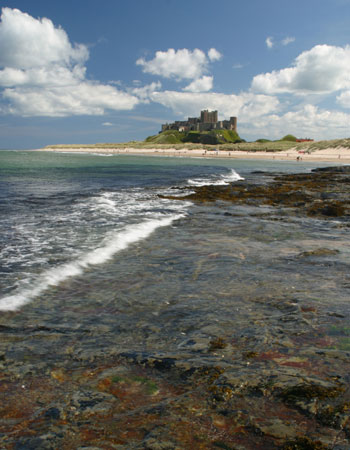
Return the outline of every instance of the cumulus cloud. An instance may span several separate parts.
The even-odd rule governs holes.
[[[321,109],[314,105],[308,104],[294,110],[280,115],[273,114],[260,117],[247,127],[244,124],[240,129],[243,133],[246,132],[262,137],[275,138],[280,138],[288,133],[301,137],[321,139],[331,139],[349,135],[349,128],[350,114],[338,111],[332,111]]]
[[[178,80],[189,79],[200,79],[206,71],[207,73],[209,61],[214,61],[221,58],[221,54],[213,48],[209,50],[208,57],[201,49],[195,49],[192,51],[185,48],[177,50],[171,48],[166,51],[157,51],[154,58],[148,61],[143,58],[137,59],[136,64],[143,67],[143,72],[164,77],[165,78],[174,78]]]
[[[213,77],[211,76],[203,76],[203,77],[193,81],[188,86],[184,88],[184,91],[195,92],[206,92],[211,90],[213,86]]]
[[[45,18],[38,20],[25,13],[17,9],[3,8],[2,10],[0,32],[0,66],[21,69],[29,69],[35,67],[41,67],[48,64],[62,63],[63,62],[68,65],[72,63],[83,63],[87,60],[89,55],[88,50],[85,45],[76,45],[72,46],[65,31],[61,28],[55,28],[51,20]]]
[[[273,38],[271,37],[267,37],[265,41],[266,44],[269,49],[271,49],[274,45]]]
[[[217,61],[221,59],[222,58],[222,54],[214,48],[211,48],[208,52],[208,57],[210,61]]]
[[[88,48],[83,45],[71,44],[65,31],[59,27],[55,27],[51,20],[46,18],[36,19],[18,9],[2,8],[0,27],[0,89],[3,88],[2,96],[7,105],[1,107],[1,111],[26,116],[63,116],[83,114],[98,115],[104,114],[105,109],[120,110],[133,108],[139,101],[137,97],[121,91],[110,85],[105,85],[87,80],[85,63],[89,56]]]
[[[300,94],[313,93],[329,93],[350,88],[350,80],[349,76],[350,66],[350,46],[340,47],[325,45],[317,45],[311,49],[300,54],[296,59],[292,67],[255,76],[252,82],[252,86],[253,90],[267,94],[288,93]]]
[[[205,109],[218,110],[222,120],[231,116],[238,116],[240,121],[249,123],[254,118],[270,113],[278,111],[279,105],[279,100],[275,97],[263,95],[256,95],[252,93],[244,93],[237,95],[231,94],[213,93],[177,92],[179,91],[156,91],[150,94],[150,100],[172,109],[177,115],[185,117],[190,116],[197,116],[199,111]]]

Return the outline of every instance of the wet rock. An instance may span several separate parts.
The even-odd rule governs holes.
[[[296,437],[298,433],[294,426],[289,426],[284,423],[280,419],[276,419],[266,423],[256,425],[264,435],[272,436],[277,439],[287,439],[287,438],[291,439]]]
[[[97,413],[104,414],[108,413],[112,405],[117,401],[113,395],[108,394],[104,393],[85,390],[86,391],[78,391],[73,394],[71,402],[71,410],[80,413],[96,414]]]
[[[16,443],[13,448],[16,450],[55,450],[61,448],[62,436],[58,436],[57,434],[53,433],[48,433],[44,435],[39,436],[41,437],[22,438],[18,441]]]
[[[281,448],[281,450],[326,450],[330,447],[324,445],[319,441],[314,441],[307,437],[300,437],[295,439],[287,442]]]
[[[307,214],[311,216],[315,215],[321,215],[331,217],[340,217],[345,215],[347,211],[346,207],[339,201],[330,203],[328,202],[316,202],[312,204],[312,205],[308,207]]]
[[[213,351],[226,348],[227,344],[223,338],[219,337],[215,338],[210,341],[208,350],[211,352],[213,352]]]
[[[300,258],[314,257],[333,256],[339,254],[339,250],[335,250],[326,248],[320,248],[318,249],[317,249],[300,253],[298,256]]]
[[[143,448],[147,450],[179,450],[179,446],[178,448],[174,442],[162,436],[168,434],[167,428],[157,427],[150,432],[143,440]]]
[[[102,447],[88,446],[82,446],[84,447],[80,447],[76,450],[102,450]]]
[[[325,425],[340,429],[344,427],[350,420],[350,402],[341,402],[334,405],[327,405],[317,410],[317,418],[319,422],[323,425]]]
[[[301,383],[287,388],[282,391],[278,396],[284,401],[292,403],[296,401],[306,399],[310,400],[315,399],[321,399],[338,397],[342,393],[344,392],[344,387],[339,385],[334,385],[323,381],[322,385],[320,381],[317,383]]]
[[[341,173],[350,174],[350,166],[346,165],[344,166],[335,166],[318,168],[312,169],[312,172],[319,173],[319,172],[322,173],[328,172],[333,173]]]
[[[44,447],[42,447],[43,443],[42,439],[38,438],[30,438],[26,439],[22,439],[18,442],[15,444],[14,449],[17,450],[36,450]]]
[[[51,420],[57,420],[61,418],[61,415],[62,413],[59,408],[53,407],[47,410],[44,415],[46,419]]]
[[[292,209],[295,215],[301,215],[326,219],[336,217],[349,218],[349,209],[348,200],[350,192],[350,185],[347,174],[349,170],[343,167],[327,168],[323,170],[315,170],[311,173],[303,174],[275,174],[264,181],[264,185],[250,182],[236,182],[231,185],[220,186],[206,185],[208,186],[191,187],[190,193],[180,198],[171,196],[164,197],[179,200],[191,200],[197,203],[217,202],[221,201],[239,204],[259,206],[268,205],[275,207]]]

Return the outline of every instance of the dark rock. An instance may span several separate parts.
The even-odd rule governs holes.
[[[17,450],[36,450],[42,448],[42,445],[43,441],[39,438],[30,438],[26,440],[24,439],[23,439],[15,444],[14,449]]]
[[[307,437],[300,437],[296,439],[286,442],[281,449],[282,450],[327,450],[328,447],[324,445],[319,441],[313,441],[309,438]]]
[[[347,166],[338,166],[332,167],[316,168],[311,171],[316,173],[318,172],[341,173],[350,173],[350,166],[346,165]]]
[[[298,400],[310,400],[315,398],[317,399],[321,399],[338,397],[344,390],[343,386],[335,385],[329,385],[329,386],[313,384],[300,384],[293,386],[289,387],[282,391],[279,395],[280,398],[287,402],[293,403]]]
[[[274,207],[287,208],[296,215],[316,217],[321,219],[340,217],[348,219],[350,212],[348,202],[350,191],[350,179],[346,174],[350,173],[350,169],[346,166],[342,167],[319,169],[311,173],[291,174],[274,174],[259,184],[246,181],[242,181],[222,186],[209,185],[195,187],[191,186],[191,193],[180,198],[175,196],[162,196],[166,198],[180,200],[191,200],[197,203],[215,202],[220,201],[253,206],[269,205]]]
[[[60,419],[61,415],[61,411],[57,408],[53,407],[49,409],[45,412],[45,418],[47,419],[56,420]]]
[[[298,257],[302,258],[309,257],[314,257],[333,256],[339,254],[339,250],[335,250],[324,248],[318,248],[320,249],[315,249],[315,250],[303,252],[298,255]]]
[[[174,367],[175,365],[176,360],[173,358],[161,358],[163,359],[158,359],[153,362],[153,366],[158,370],[163,371],[167,371]]]

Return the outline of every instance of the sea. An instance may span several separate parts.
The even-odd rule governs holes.
[[[249,306],[249,298],[261,295],[293,295],[326,303],[343,282],[337,279],[347,277],[349,251],[344,244],[348,238],[335,222],[292,217],[277,221],[272,207],[238,206],[218,203],[197,205],[188,201],[162,199],[159,195],[184,195],[181,188],[208,184],[221,185],[262,177],[264,171],[287,173],[306,172],[323,164],[276,161],[165,157],[34,151],[0,151],[0,205],[1,217],[0,250],[0,319],[2,323],[13,320],[20,330],[24,323],[62,330],[62,339],[81,333],[94,336],[93,347],[98,352],[117,337],[119,350],[175,353],[194,337],[213,336],[227,333]],[[297,254],[320,247],[342,248],[342,261],[330,271],[327,265],[305,264],[292,258]],[[340,292],[335,307],[341,309],[348,292]],[[48,344],[47,358],[59,357]]]
[[[6,448],[83,448],[83,443],[100,445],[85,429],[94,417],[115,443],[125,443],[126,448],[155,448],[147,440],[134,447],[129,443],[154,426],[154,409],[140,409],[140,402],[159,402],[160,411],[168,407],[157,443],[171,435],[170,427],[178,427],[177,437],[183,444],[175,448],[195,448],[192,432],[180,439],[182,414],[200,431],[206,417],[218,422],[215,430],[209,421],[206,430],[210,442],[242,444],[244,448],[266,448],[267,436],[276,444],[285,436],[312,433],[331,443],[341,435],[339,429],[320,429],[317,421],[305,422],[304,418],[312,414],[312,397],[287,414],[281,405],[279,390],[303,383],[321,390],[338,388],[329,383],[350,383],[348,367],[350,347],[349,311],[350,267],[349,229],[336,218],[321,219],[300,216],[286,209],[249,203],[240,205],[224,202],[195,203],[181,198],[197,186],[264,182],[267,173],[306,173],[325,164],[294,161],[200,158],[2,150],[0,154],[0,357],[3,415],[0,437]],[[94,411],[96,403],[105,405],[107,388],[113,393],[114,417]],[[121,359],[137,365],[138,377],[120,378]],[[139,392],[156,383],[164,388],[155,396]],[[166,388],[175,368],[181,375],[179,385]],[[224,407],[234,389],[241,406]],[[101,425],[109,416],[121,423],[120,427]],[[151,380],[139,377],[148,366],[160,371],[147,373]],[[141,414],[142,422],[130,422],[133,414]],[[285,435],[280,423],[294,428]],[[185,376],[198,387],[184,386]],[[274,386],[274,399],[267,393],[268,386]],[[43,438],[57,440],[45,447]],[[220,409],[224,408],[220,420],[214,417]],[[197,373],[209,378],[205,384]],[[42,436],[39,447],[34,436]],[[335,411],[347,411],[341,405]],[[299,408],[306,408],[304,417]]]

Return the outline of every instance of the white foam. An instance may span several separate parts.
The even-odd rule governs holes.
[[[241,175],[234,170],[235,169],[231,169],[231,173],[228,175],[222,175],[223,179],[226,183],[233,182],[241,180],[244,180],[244,178],[240,176]]]
[[[233,168],[230,173],[227,175],[222,175],[218,178],[207,178],[209,179],[202,178],[194,179],[190,179],[186,182],[190,185],[195,186],[216,185],[226,185],[232,182],[233,182],[245,179],[239,175]]]
[[[158,228],[170,225],[174,221],[182,217],[183,214],[174,214],[158,219],[148,220],[138,224],[128,226],[111,234],[105,240],[102,246],[84,254],[73,261],[58,266],[42,273],[35,281],[32,286],[21,289],[14,294],[4,297],[0,300],[0,310],[5,311],[14,311],[28,303],[51,286],[59,285],[63,281],[69,278],[82,274],[86,268],[95,265],[101,264],[111,259],[113,255],[125,249],[132,244],[147,238]]]

